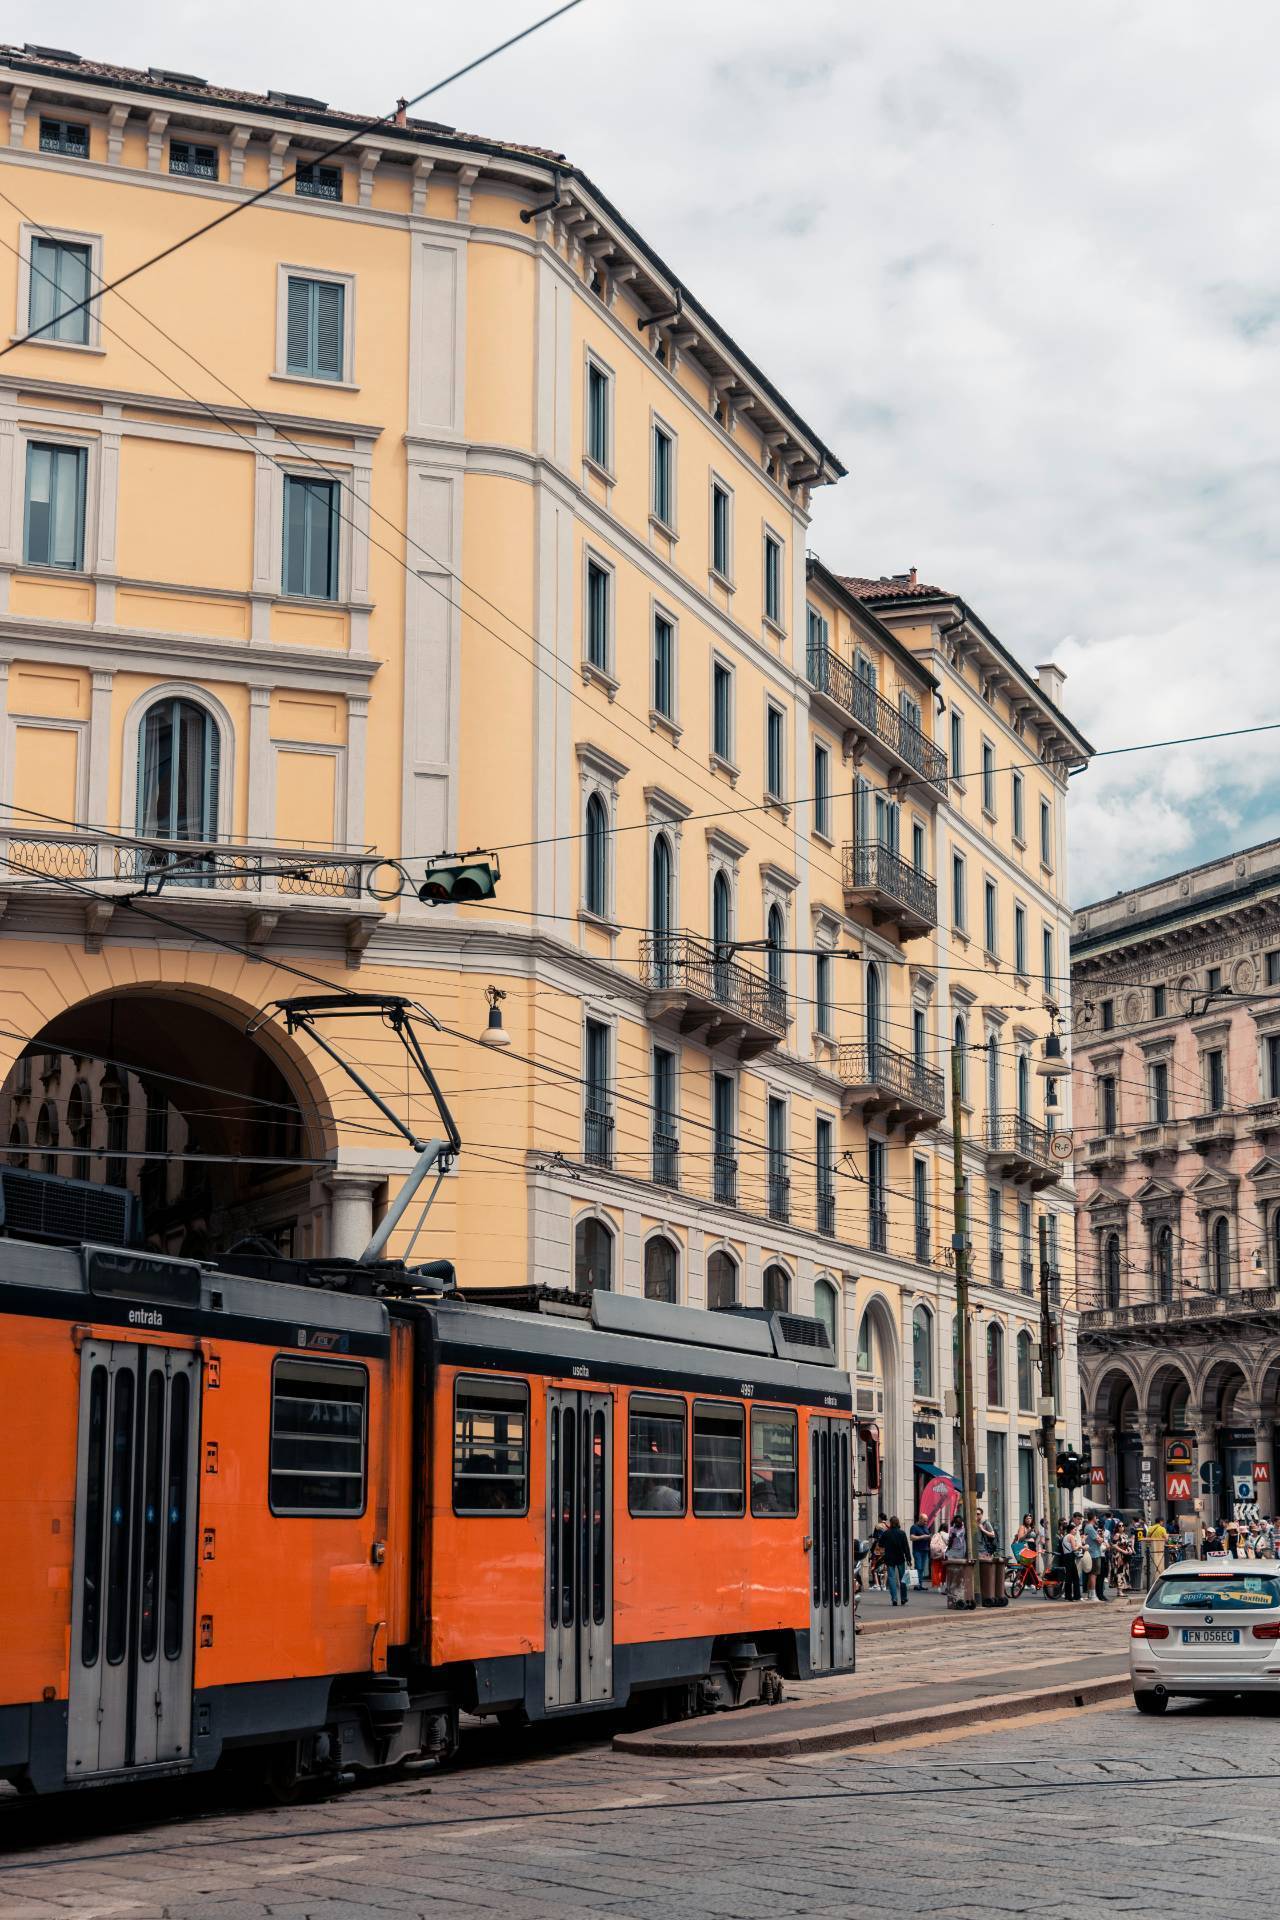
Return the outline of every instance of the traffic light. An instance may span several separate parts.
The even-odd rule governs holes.
[[[430,864],[427,869],[417,897],[425,904],[435,906],[443,904],[468,904],[494,897],[500,872],[496,855],[472,856],[464,859]]]
[[[1063,1490],[1072,1491],[1078,1488],[1082,1482],[1082,1461],[1072,1448],[1069,1447],[1058,1451],[1055,1469],[1056,1484]]]

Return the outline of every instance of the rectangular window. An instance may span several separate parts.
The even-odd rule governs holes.
[[[1012,791],[1012,831],[1014,839],[1021,844],[1025,842],[1024,793],[1024,783],[1022,774],[1015,769],[1012,773],[1011,787]]]
[[[1034,1282],[1032,1248],[1032,1207],[1029,1202],[1020,1200],[1018,1204],[1020,1284],[1023,1293],[1032,1293]]]
[[[39,147],[41,152],[49,152],[88,159],[89,155],[89,130],[88,125],[40,116]]]
[[[988,1247],[991,1285],[1003,1286],[1003,1190],[998,1187],[988,1187]]]
[[[87,454],[83,448],[29,443],[27,451],[26,492],[24,522],[24,560],[31,565],[46,565],[81,571],[84,564],[85,490]]]
[[[296,166],[295,194],[304,197],[311,197],[340,202],[343,197],[343,174],[341,168],[321,165],[314,163],[301,163]]]
[[[731,764],[733,747],[732,710],[732,669],[716,660],[713,664],[713,713],[712,750],[719,759]]]
[[[953,854],[952,863],[952,911],[953,925],[958,931],[966,930],[966,906],[965,863],[962,855]]]
[[[830,1118],[819,1115],[815,1123],[815,1143],[817,1202],[817,1231],[826,1234],[835,1234],[834,1129]]]
[[[674,718],[674,667],[675,635],[673,623],[663,614],[655,612],[653,634],[653,683],[652,692],[654,711],[668,719]]]
[[[963,717],[961,713],[953,709],[950,718],[951,777],[962,784],[964,777],[964,740]]]
[[[523,1381],[459,1376],[455,1382],[453,1440],[453,1510],[457,1515],[502,1513],[514,1515],[528,1512],[528,1466],[529,1388]]]
[[[994,957],[998,952],[998,917],[996,884],[989,879],[984,882],[984,933],[985,951]]]
[[[286,350],[285,369],[288,374],[341,382],[345,371],[345,287],[340,283],[289,275],[287,283]]]
[[[185,140],[171,139],[169,150],[169,172],[173,175],[213,180],[218,179],[218,151],[216,147],[197,144]]]
[[[1014,916],[1014,962],[1015,972],[1021,976],[1027,976],[1027,921],[1025,907],[1015,903]]]
[[[1164,1125],[1169,1120],[1169,1068],[1167,1062],[1159,1061],[1152,1063],[1150,1070],[1151,1116],[1153,1123]],[[1108,1133],[1114,1129],[1108,1128]]]
[[[590,560],[587,567],[587,605],[586,658],[589,664],[602,672],[607,672],[609,663],[609,621],[610,577],[607,569]]]
[[[926,832],[922,822],[914,821],[912,825],[912,864],[915,871],[920,874],[924,874],[926,870]]]
[[[899,711],[902,718],[916,733],[922,733],[922,710],[919,702],[905,690],[899,694]]]
[[[745,1420],[743,1406],[695,1401],[693,1409],[692,1475],[693,1479],[693,1514],[704,1517],[737,1517],[745,1513]]]
[[[338,482],[290,476],[284,479],[284,554],[283,589],[286,594],[328,600],[338,598]]]
[[[607,1167],[612,1164],[612,1142],[613,1124],[611,1093],[611,1071],[612,1031],[607,1023],[587,1018],[584,1035],[585,1126],[585,1157],[588,1163]]]
[[[830,640],[829,621],[811,605],[807,609],[807,628],[808,672],[812,683],[825,689],[827,684],[825,677],[814,677],[824,675],[825,665],[824,656],[829,652]]]
[[[1280,1035],[1268,1035],[1266,1041],[1267,1077],[1267,1096],[1274,1100],[1280,1098]]]
[[[1053,934],[1051,928],[1045,927],[1042,931],[1042,981],[1045,994],[1052,996],[1055,988],[1055,970]]]
[[[1266,953],[1266,984],[1270,986],[1280,985],[1280,949]]]
[[[28,328],[46,340],[85,344],[90,340],[90,309],[79,304],[90,295],[92,252],[88,245],[37,237],[31,243]]]
[[[652,429],[651,462],[651,513],[666,529],[674,526],[674,470],[673,466],[674,444],[671,434],[656,422]]]
[[[832,958],[830,954],[820,952],[815,957],[815,1029],[821,1035],[828,1038],[833,1036],[833,1015],[831,981],[832,971]]]
[[[1114,1001],[1110,999],[1104,999],[1100,1004],[1100,1022],[1102,1031],[1113,1031],[1115,1024],[1115,1016]]]
[[[1210,1112],[1221,1112],[1226,1104],[1225,1071],[1225,1056],[1221,1049],[1214,1049],[1207,1052],[1205,1057],[1208,1106]]]
[[[1099,1115],[1102,1132],[1106,1135],[1113,1135],[1117,1129],[1117,1081],[1114,1075],[1100,1076],[1098,1083],[1099,1093]]]
[[[927,1063],[927,1037],[926,1012],[923,1007],[918,1006],[913,1009],[912,1018],[912,1042],[914,1063],[923,1068]]]
[[[798,1426],[796,1412],[787,1409],[753,1406],[751,1414],[751,1508],[753,1515],[795,1517],[798,1512]]]
[[[828,748],[820,742],[815,742],[813,752],[813,831],[829,840],[831,835],[830,754]]]
[[[927,1161],[919,1157],[913,1157],[913,1188],[915,1243],[915,1258],[919,1264],[929,1264],[930,1254],[929,1169]]]
[[[873,1251],[886,1252],[888,1230],[886,1196],[887,1180],[887,1156],[885,1142],[872,1138],[867,1143],[868,1169],[869,1242]]]
[[[1050,802],[1041,798],[1039,809],[1040,856],[1043,867],[1052,867],[1052,816]]]
[[[1166,1016],[1167,1008],[1167,988],[1163,985],[1158,985],[1152,988],[1152,1017],[1158,1019]]]
[[[587,369],[587,457],[600,469],[607,472],[609,468],[610,444],[610,377],[602,368],[589,359]]]
[[[727,580],[730,576],[730,496],[728,490],[713,480],[711,492],[711,567],[718,575]]]
[[[766,1118],[768,1191],[767,1196],[769,1217],[786,1222],[789,1218],[790,1181],[788,1174],[787,1147],[787,1109],[785,1100],[770,1095],[767,1102]]]
[[[766,619],[779,628],[783,624],[782,615],[783,588],[782,583],[782,545],[775,536],[766,532],[764,538],[764,610]]]
[[[279,1358],[273,1366],[272,1385],[269,1480],[269,1507],[274,1514],[352,1515],[363,1512],[365,1496],[366,1407],[369,1376],[362,1366]]]
[[[784,735],[785,717],[782,711],[771,704],[766,705],[766,795],[773,798],[782,798],[785,791],[785,766]]]
[[[1206,987],[1208,992],[1215,993],[1221,988],[1222,980],[1222,971],[1220,967],[1212,967],[1207,970],[1206,979]]]
[[[982,763],[982,803],[984,811],[994,817],[996,809],[995,788],[995,751],[992,744],[984,738],[981,749]]]
[[[674,1397],[631,1394],[628,1403],[628,1511],[635,1516],[682,1516],[686,1509],[686,1403]]]

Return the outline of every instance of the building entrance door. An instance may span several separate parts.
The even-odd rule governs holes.
[[[151,1765],[179,1763],[190,1756],[200,1361],[188,1350],[123,1342],[89,1341],[82,1347],[77,1469],[67,1768],[69,1781]]]
[[[545,1697],[547,1707],[566,1707],[610,1701],[613,1696],[612,1550],[612,1401],[608,1395],[552,1389],[547,1394],[547,1587]]]
[[[845,1670],[853,1664],[851,1453],[851,1428],[849,1422],[815,1415],[810,1421],[810,1553],[811,1599],[810,1664],[814,1671]]]

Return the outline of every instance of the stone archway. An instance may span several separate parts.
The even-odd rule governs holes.
[[[903,1489],[911,1483],[903,1477],[902,1443],[901,1356],[896,1322],[887,1298],[875,1291],[858,1304],[858,1326],[855,1363],[859,1437],[857,1485],[859,1532],[866,1537],[880,1511],[902,1513]],[[869,1430],[874,1427],[879,1474],[878,1490],[868,1486]],[[866,1407],[863,1396],[871,1394],[871,1405]]]
[[[1256,1442],[1253,1425],[1254,1413],[1245,1357],[1228,1352],[1213,1358],[1196,1383],[1197,1494],[1203,1498],[1206,1518],[1214,1522],[1231,1513],[1239,1496],[1232,1493],[1251,1473]],[[1217,1485],[1205,1486],[1203,1469],[1217,1466]]]
[[[38,1153],[11,1143],[6,1163],[128,1190],[140,1210],[142,1238],[158,1250],[200,1258],[241,1241],[257,1237],[286,1254],[328,1251],[329,1194],[322,1180],[335,1152],[334,1119],[322,1086],[298,1051],[274,1025],[251,1035],[245,1030],[259,1010],[206,990],[152,983],[103,992],[63,1008],[32,1036],[0,1085],[0,1121],[7,1141],[35,1140],[39,1118],[43,1139]]]
[[[1114,1360],[1102,1370],[1094,1382],[1088,1419],[1091,1469],[1103,1473],[1103,1480],[1092,1479],[1081,1490],[1085,1497],[1110,1505],[1138,1507],[1141,1452],[1139,1386],[1135,1372],[1127,1365]]]

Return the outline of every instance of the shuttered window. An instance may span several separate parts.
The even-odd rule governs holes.
[[[90,336],[90,308],[81,304],[90,293],[91,249],[86,245],[35,237],[31,247],[28,326],[47,340],[86,344]]]
[[[337,599],[338,583],[338,482],[306,479],[287,476],[284,483],[284,593],[320,599]]]
[[[340,381],[344,378],[345,344],[345,287],[339,283],[309,279],[291,275],[288,280],[286,342],[286,372],[308,377]]]

